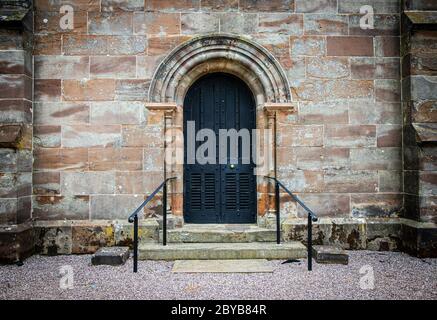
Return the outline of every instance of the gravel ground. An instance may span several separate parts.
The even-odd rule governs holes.
[[[313,272],[306,272],[306,261],[302,259],[299,263],[281,264],[282,261],[269,261],[275,268],[274,273],[264,274],[171,274],[172,262],[152,261],[140,261],[138,274],[132,274],[132,258],[123,267],[90,266],[91,255],[58,256],[54,257],[34,256],[25,261],[24,266],[19,267],[14,265],[0,266],[0,299],[433,299],[437,299],[437,259],[422,259],[414,258],[402,253],[356,251],[349,252],[350,258],[349,266],[313,264]],[[373,267],[374,279],[374,289],[360,289],[360,269],[365,265]],[[70,265],[74,272],[74,287],[70,289],[60,289],[60,267]]]

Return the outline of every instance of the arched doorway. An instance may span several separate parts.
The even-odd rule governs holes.
[[[190,223],[256,223],[256,180],[253,172],[254,166],[252,154],[252,129],[256,129],[256,109],[255,102],[252,92],[244,82],[235,76],[224,73],[211,73],[200,78],[190,87],[186,95],[183,106],[184,122],[184,221]]]

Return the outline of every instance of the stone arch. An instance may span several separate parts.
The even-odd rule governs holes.
[[[254,94],[258,107],[268,103],[288,103],[292,101],[290,87],[286,76],[278,61],[264,48],[258,44],[246,38],[225,34],[213,34],[194,38],[176,47],[160,64],[154,74],[149,91],[149,103],[174,103],[182,105],[185,94],[191,84],[204,74],[215,72],[227,72],[235,75],[247,83]]]

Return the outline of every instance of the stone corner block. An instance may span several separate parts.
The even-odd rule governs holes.
[[[339,246],[316,245],[312,247],[312,251],[315,259],[317,263],[326,264],[340,264],[347,265],[349,261],[348,254]]]
[[[91,261],[92,265],[109,265],[114,266],[123,265],[128,259],[130,255],[129,247],[102,247],[92,256]]]

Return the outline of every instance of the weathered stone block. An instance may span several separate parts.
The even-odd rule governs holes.
[[[351,165],[352,169],[361,170],[397,170],[401,169],[402,165],[402,156],[400,148],[363,148],[361,149],[351,149],[350,152]]]
[[[351,208],[353,216],[362,217],[384,217],[397,216],[401,212],[403,203],[402,202],[402,196],[399,194],[351,194]]]
[[[101,194],[113,194],[115,191],[115,172],[61,172],[61,194],[66,195],[78,195]]]
[[[133,34],[133,14],[129,12],[88,12],[88,30],[89,34],[100,35],[129,35]]]
[[[62,45],[61,36],[60,34],[58,35],[52,35],[49,37],[46,35],[33,35],[34,41],[33,54],[36,55],[61,55],[62,53]]]
[[[377,14],[379,13],[373,15],[374,23],[374,29],[363,29],[360,25],[360,21],[363,16],[362,14],[354,15],[349,15],[349,34],[352,35],[375,36],[398,36],[400,33],[400,21],[399,15],[395,14],[387,15],[389,14]]]
[[[220,29],[222,32],[250,34],[257,33],[258,25],[257,14],[233,13],[227,13],[220,16]]]
[[[52,195],[48,196],[38,196],[34,197],[33,206],[33,217],[38,220],[87,220],[89,217],[89,196],[59,196]]]
[[[278,136],[278,146],[282,147],[299,146],[323,146],[323,126],[319,125],[294,125],[292,126],[281,126],[278,131],[281,133]]]
[[[147,39],[143,36],[112,36],[90,35],[65,35],[63,38],[63,53],[66,55],[144,55],[147,48]]]
[[[115,100],[130,101],[146,101],[148,97],[148,91],[150,83],[151,82],[140,79],[120,79],[116,80],[115,89]]]
[[[321,171],[294,170],[294,171],[283,172],[279,174],[279,179],[284,182],[285,186],[290,190],[294,192],[323,192],[323,172]]]
[[[18,206],[17,199],[15,198],[0,198],[0,224],[4,225],[15,224],[17,223],[17,212]]]
[[[95,148],[89,149],[89,162],[90,170],[95,171],[111,171],[115,170],[120,171],[135,171],[142,170],[143,153],[143,149],[139,148],[124,148]]]
[[[349,77],[350,72],[349,67],[349,62],[348,58],[340,57],[315,57],[313,58],[307,58],[307,76],[310,78],[333,78],[331,79],[345,78]]]
[[[145,4],[146,11],[166,11],[170,12],[191,11],[198,11],[200,8],[200,0],[180,0],[176,1],[166,0],[148,0]]]
[[[346,217],[350,215],[350,196],[347,194],[300,194],[299,197],[308,207],[320,217],[328,216],[333,217]],[[298,206],[298,217],[304,217],[308,214],[302,207]]]
[[[373,37],[360,37],[346,36],[342,37],[330,36],[327,39],[327,56],[373,56],[374,51],[373,46]]]
[[[337,0],[315,0],[311,1],[305,0],[295,0],[296,12],[309,13],[337,13]]]
[[[13,100],[5,99],[0,101],[0,123],[32,123],[32,102],[25,100]]]
[[[152,56],[161,55],[168,53],[178,45],[190,39],[192,37],[185,35],[183,36],[176,36],[160,37],[154,36],[156,37],[149,37],[148,40],[148,55]]]
[[[93,102],[91,104],[90,123],[99,124],[144,124],[146,121],[146,109],[143,103],[139,102]]]
[[[75,11],[100,11],[100,0],[76,0],[72,3],[67,0],[35,0],[35,9],[41,11],[55,11],[59,12],[62,5],[68,4],[72,6]]]
[[[33,133],[34,147],[45,148],[54,148],[61,147],[61,126],[41,125],[34,125],[33,129],[34,129]]]
[[[143,194],[139,195],[102,195],[100,194],[92,195],[90,201],[90,215],[91,219],[127,219],[133,211],[137,209],[141,204],[145,200]]]
[[[164,36],[174,34],[179,34],[181,30],[181,15],[177,13],[171,13],[149,12],[135,12],[133,20],[134,33],[138,35],[157,34]]]
[[[62,132],[62,141],[63,147],[71,148],[84,147],[110,147],[119,146],[121,142],[121,127],[118,125],[71,125],[67,126],[64,126]]]
[[[154,219],[140,219],[139,222],[138,234],[138,238],[140,243],[157,243],[159,235],[159,227],[158,222]],[[120,220],[114,221],[114,227],[115,245],[120,246],[125,246],[132,247],[133,243],[133,224],[127,222],[126,218],[125,220]]]
[[[110,221],[85,221],[83,222],[75,222],[72,226],[72,254],[87,254],[96,252],[100,247],[109,246],[113,246],[115,241],[114,240],[114,229]]]
[[[201,11],[218,11],[222,12],[227,11],[238,11],[239,4],[239,0],[202,0],[201,3]]]
[[[128,259],[130,254],[129,247],[105,247],[97,250],[97,252],[92,256],[91,261],[91,265],[109,265],[114,266],[123,265]]]
[[[144,9],[144,0],[102,0],[101,3],[101,10],[106,12],[107,11],[111,12],[112,11],[120,11],[118,10],[127,11],[143,11]]]
[[[372,125],[326,125],[325,130],[325,146],[342,147],[372,147],[376,146],[376,126]]]
[[[306,80],[300,79],[293,79],[290,84],[292,93],[296,100],[301,101],[317,101],[324,100],[325,96],[325,81],[316,79],[310,79]]]
[[[399,79],[400,75],[400,63],[398,58],[370,58],[353,57],[351,60],[351,71],[353,79]]]
[[[397,0],[387,0],[383,1],[377,0],[338,0],[338,9],[340,13],[360,13],[360,8],[365,5],[369,5],[373,7],[375,12],[382,13],[398,13],[400,10],[400,2]]]
[[[368,192],[370,193],[378,191],[378,175],[377,171],[373,171],[347,170],[326,170],[323,177],[324,185],[324,191],[327,192],[349,193],[360,192]]]
[[[141,126],[127,125],[123,125],[122,132],[123,142],[123,146],[130,147],[163,147],[163,143],[162,138],[164,134],[162,128],[157,126]]]
[[[351,80],[342,79],[338,80],[332,80],[326,81],[325,86],[325,99],[328,100],[349,99],[372,99],[374,96],[374,82],[371,80]]]
[[[380,57],[399,57],[400,53],[400,41],[399,37],[382,36],[382,37],[376,36],[378,37],[374,37],[375,52],[375,56]]]
[[[379,125],[377,128],[377,147],[401,147],[402,143],[402,127],[399,125]]]
[[[181,23],[180,28],[181,28],[180,32],[183,34],[195,34],[213,32],[219,32],[219,17],[217,14],[203,13],[185,13],[181,15]],[[175,33],[179,33],[179,25],[178,25]]]
[[[40,222],[37,222],[34,227],[35,237],[35,252],[46,255],[53,255],[72,254],[72,231],[71,222],[63,221],[55,221],[51,222],[44,221]]]
[[[400,221],[391,219],[378,218],[376,219],[367,219],[366,223],[367,231],[367,249],[374,251],[393,251],[401,249],[401,225]]]
[[[164,179],[162,171],[160,172],[153,172],[148,171],[144,172],[116,172],[116,177],[117,193],[124,194],[145,194],[153,192],[159,185]]]
[[[326,48],[326,42],[324,37],[318,36],[304,36],[302,37],[290,37],[291,56],[297,56],[301,55],[308,56],[324,56]]]
[[[306,14],[304,21],[304,29],[305,35],[349,35],[348,22],[348,16],[342,15],[332,14],[328,14]]]
[[[411,76],[411,96],[412,100],[437,100],[437,90],[435,90],[437,83],[437,77],[427,76]]]
[[[241,11],[256,12],[284,12],[282,11],[289,12],[294,12],[294,0],[240,0],[239,5]]]
[[[0,74],[0,98],[24,98],[28,100],[32,100],[32,89],[31,78],[25,75],[19,74],[20,75],[12,74]]]
[[[34,232],[32,226],[29,224],[23,224],[15,226],[4,226],[0,227],[0,263],[14,263],[25,259],[34,253]]]
[[[259,14],[259,22],[258,33],[267,33],[282,34],[293,35],[298,36],[303,34],[303,16],[298,14],[279,13],[273,14],[269,13]]]
[[[348,254],[339,246],[317,245],[312,247],[313,256],[317,263],[326,264],[340,264],[347,265],[349,260]]]
[[[65,15],[61,10],[53,11],[35,11],[34,16],[34,33],[49,36],[56,34],[65,33],[87,33],[87,13],[84,11],[74,11],[74,27],[71,29],[65,29],[61,27],[60,20]]]
[[[384,102],[375,102],[372,100],[363,100],[361,101],[356,101],[350,102],[349,107],[349,112],[350,124],[358,125],[361,124],[401,124],[402,116],[401,107],[400,103]]]
[[[403,184],[402,175],[402,171],[392,170],[387,171],[383,170],[379,170],[378,172],[379,176],[379,191],[382,192],[401,192],[402,190],[402,182]]]
[[[34,172],[32,180],[33,190],[34,195],[55,195],[60,193],[60,172]]]
[[[25,51],[18,50],[16,51],[4,51],[0,52],[0,74],[22,74],[29,71],[25,64]]]
[[[400,101],[400,97],[401,91],[400,84],[398,80],[375,80],[375,93],[376,101],[391,102],[398,102]]]

